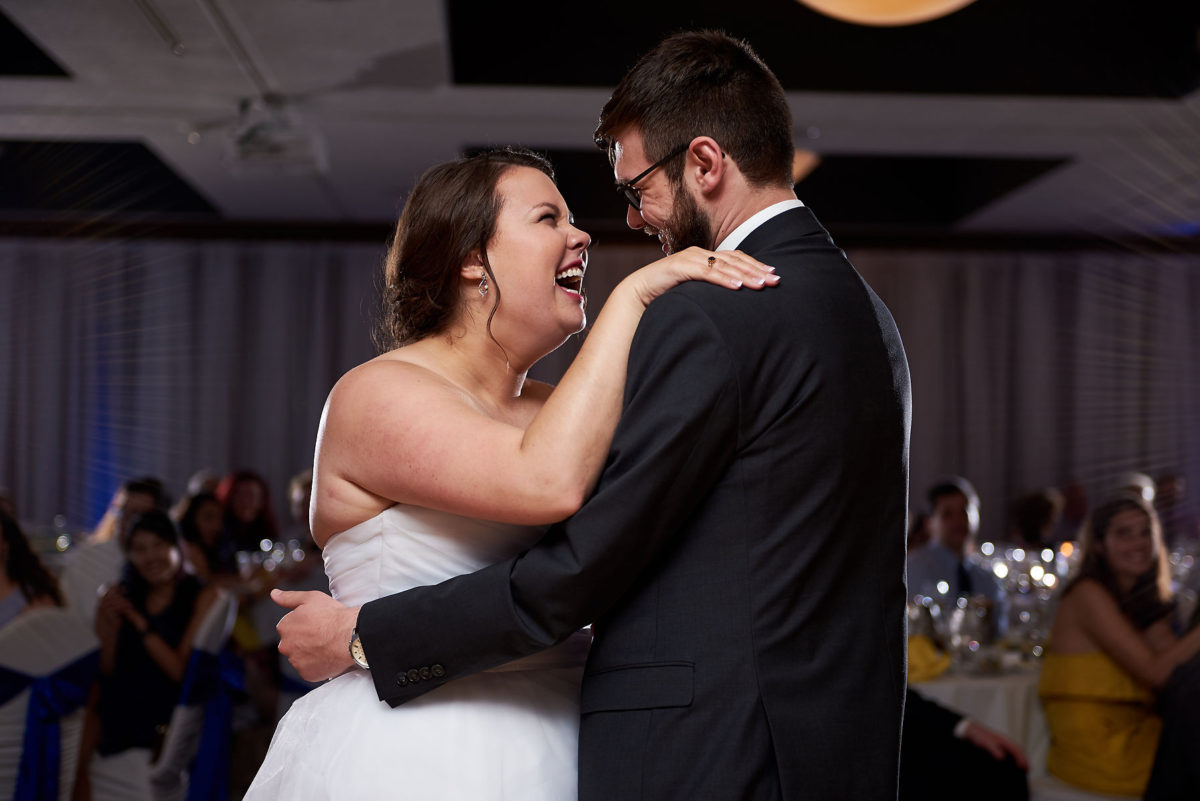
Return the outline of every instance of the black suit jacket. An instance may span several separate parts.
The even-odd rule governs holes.
[[[380,697],[394,706],[450,680],[550,646],[588,622],[596,625],[581,698],[580,799],[895,799],[905,679],[904,559],[910,396],[906,359],[892,317],[805,207],[774,217],[751,234],[740,248],[778,269],[780,286],[761,292],[736,292],[693,281],[665,293],[647,309],[632,345],[622,418],[596,492],[580,511],[519,557],[476,573],[368,603],[358,623]]]

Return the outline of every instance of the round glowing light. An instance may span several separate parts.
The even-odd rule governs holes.
[[[1047,573],[1043,576],[1042,583],[1047,587],[1054,587],[1057,582],[1057,577],[1052,573]]]
[[[1017,548],[1012,551],[1012,558],[1016,561],[1025,561],[1026,554],[1024,550],[1020,548]]]
[[[1075,545],[1071,542],[1063,542],[1060,546],[1060,553],[1065,557],[1070,557],[1073,553]]]
[[[819,156],[813,151],[805,149],[796,149],[793,156],[792,175],[793,183],[799,183],[806,177],[819,165],[821,160]]]
[[[995,547],[993,543],[989,542],[983,542],[980,547],[981,553],[986,556],[992,556],[995,551]]]
[[[1055,555],[1053,549],[1047,548],[1042,550],[1041,554],[1041,558],[1043,562],[1049,563],[1054,561]]]
[[[825,15],[850,23],[872,26],[903,26],[929,21],[952,13],[970,4],[974,0],[799,0],[805,5]]]
[[[1039,645],[1034,645],[1031,650],[1032,654],[1036,657],[1040,657],[1043,653],[1043,647]]]
[[[61,535],[56,538],[56,547],[58,551],[62,552],[67,550],[70,546],[71,542],[69,537],[65,535]]]
[[[939,594],[943,595],[947,594],[949,590],[949,586],[948,582],[944,581],[939,581],[936,586],[936,588]]]
[[[992,568],[994,574],[997,578],[1004,579],[1009,575],[1009,568],[1004,562],[996,562]]]
[[[1041,565],[1034,565],[1030,568],[1029,573],[1030,577],[1035,581],[1041,581],[1045,574],[1045,571]]]
[[[306,557],[304,550],[300,548],[297,548],[292,551],[292,557],[293,561],[298,562],[303,561]]]

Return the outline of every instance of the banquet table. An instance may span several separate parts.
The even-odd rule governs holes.
[[[948,673],[931,680],[912,684],[912,688],[926,697],[972,718],[985,726],[1005,735],[1022,746],[1029,758],[1029,776],[1033,778],[1045,775],[1045,765],[1049,744],[1049,733],[1037,694],[1039,672],[1025,669],[1013,672],[979,675]]]

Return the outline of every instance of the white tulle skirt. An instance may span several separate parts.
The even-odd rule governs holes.
[[[247,801],[270,799],[313,801],[321,799],[487,801],[569,801],[576,797],[579,692],[586,638],[577,638],[545,654],[452,682],[394,709],[378,700],[370,674],[359,670],[334,679],[296,701],[277,728],[268,753],[246,797]]]

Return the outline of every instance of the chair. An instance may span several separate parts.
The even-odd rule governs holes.
[[[189,790],[189,778],[207,782],[215,780],[214,773],[228,744],[230,703],[221,679],[221,655],[233,628],[237,608],[236,597],[222,589],[198,628],[179,703],[173,711],[159,756],[152,764],[149,775],[153,797],[159,801],[174,801],[185,798],[207,797],[209,793]],[[202,756],[213,765],[192,767]]]
[[[90,626],[85,625],[78,615],[58,607],[31,608],[0,630],[0,798],[28,798],[46,801],[71,798],[87,697],[98,668],[98,644]]]
[[[98,591],[101,586],[116,582],[120,578],[125,559],[117,541],[111,540],[99,543],[85,543],[71,549],[64,557],[64,566],[60,582],[67,601],[67,608],[73,611],[91,628],[98,602]]]

